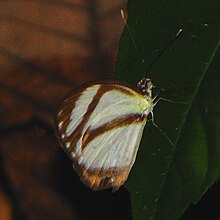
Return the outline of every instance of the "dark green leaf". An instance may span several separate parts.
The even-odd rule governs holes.
[[[134,43],[126,30],[124,32],[120,43],[116,73],[118,79],[135,84],[143,77],[150,64],[162,49],[172,41],[179,29],[183,29],[182,35],[164,54],[153,67],[148,74],[157,88],[164,88],[166,92],[161,92],[160,96],[179,103],[171,103],[160,101],[154,110],[155,121],[173,142],[174,146],[169,142],[166,136],[149,122],[146,126],[136,162],[127,182],[127,186],[131,194],[133,219],[143,219],[170,220],[179,218],[190,203],[196,203],[212,184],[217,181],[220,175],[220,87],[220,52],[219,48],[220,36],[220,0],[207,1],[203,0],[197,1],[149,0],[128,1],[128,23]]]

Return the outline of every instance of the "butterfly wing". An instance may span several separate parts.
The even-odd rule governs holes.
[[[136,157],[137,152],[145,124],[147,115],[143,112],[149,105],[149,103],[142,94],[126,84],[115,82],[102,82],[88,85],[77,90],[66,98],[59,110],[56,118],[57,134],[61,144],[67,153],[73,160],[73,164],[74,168],[79,175],[82,181],[88,186],[94,190],[99,190],[113,187],[113,190],[117,190],[126,180]]]

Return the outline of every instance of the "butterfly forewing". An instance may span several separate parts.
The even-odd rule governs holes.
[[[73,160],[73,164],[74,168],[79,175],[82,181],[92,189],[97,190],[113,187],[113,190],[117,190],[126,180],[136,157],[147,115],[145,111],[150,105],[149,101],[140,93],[134,88],[126,84],[117,82],[107,82],[95,83],[79,88],[66,98],[58,111],[56,121],[56,128],[57,134],[62,146],[68,154]]]

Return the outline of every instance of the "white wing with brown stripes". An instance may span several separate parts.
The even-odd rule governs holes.
[[[134,163],[148,114],[153,111],[153,105],[151,97],[151,93],[143,94],[135,88],[123,83],[103,81],[105,82],[95,83],[79,88],[66,98],[58,111],[56,122],[56,132],[62,146],[72,159],[74,168],[79,175],[82,181],[88,186],[94,190],[106,189],[112,187],[115,191],[126,181],[131,168]]]

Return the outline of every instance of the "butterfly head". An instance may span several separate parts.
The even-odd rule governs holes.
[[[137,86],[141,91],[144,95],[151,97],[152,97],[152,91],[153,85],[151,79],[147,78],[145,78],[141,79],[138,83]]]

